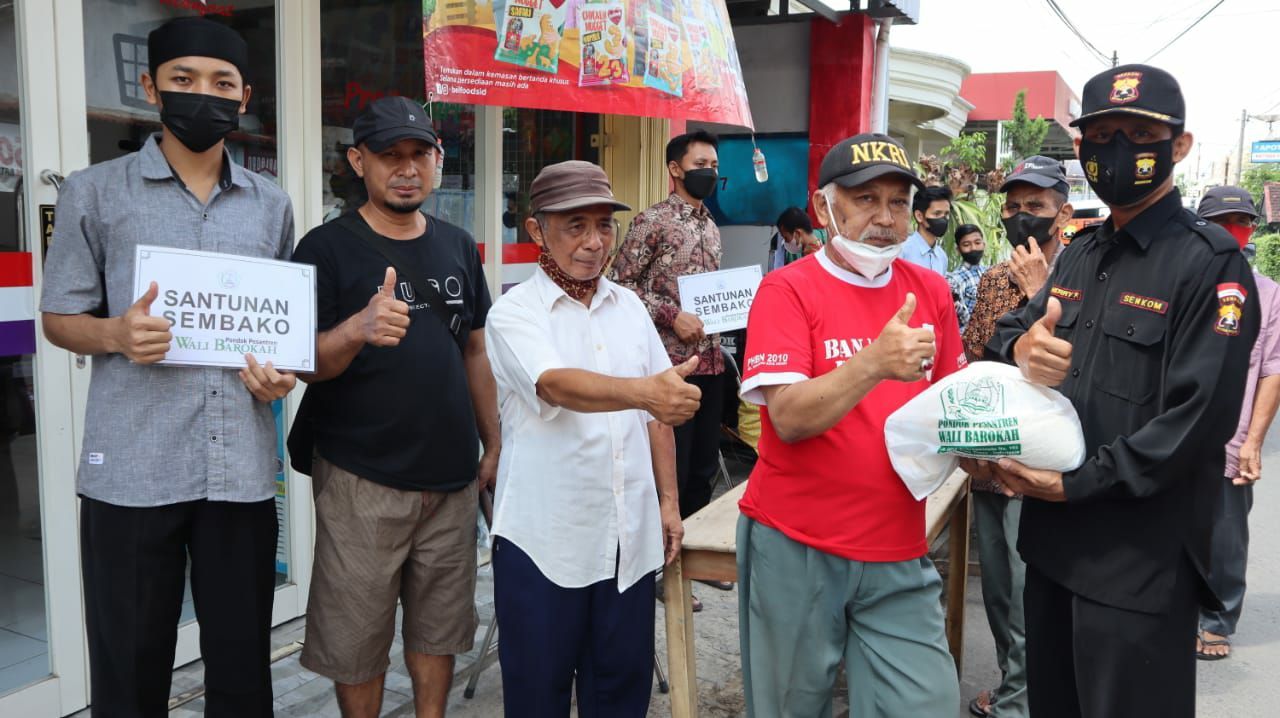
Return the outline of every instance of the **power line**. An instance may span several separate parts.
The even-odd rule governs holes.
[[[1217,2],[1185,29],[1153,54],[1143,61],[1147,63],[1177,41],[1195,27],[1210,14],[1225,2],[1225,0],[1219,0]]]
[[[1094,54],[1097,59],[1105,65],[1111,65],[1111,58],[1098,49],[1095,45],[1088,40],[1068,17],[1055,0],[1046,0],[1046,2],[1053,13],[1084,45],[1084,46]]]

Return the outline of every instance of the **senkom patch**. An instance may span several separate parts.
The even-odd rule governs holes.
[[[1247,290],[1241,285],[1237,283],[1223,283],[1217,285],[1218,303],[1217,317],[1214,326],[1214,331],[1220,334],[1228,336],[1238,336],[1240,329],[1240,324],[1243,314],[1243,307],[1247,298]]]
[[[1167,313],[1168,307],[1168,302],[1164,300],[1147,297],[1128,292],[1125,292],[1120,295],[1119,302],[1124,305],[1152,312],[1163,315]]]

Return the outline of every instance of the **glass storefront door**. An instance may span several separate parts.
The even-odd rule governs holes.
[[[39,718],[69,715],[85,707],[89,699],[81,585],[75,476],[92,358],[74,356],[47,343],[39,329],[36,308],[43,281],[43,255],[55,216],[56,195],[64,174],[135,151],[159,127],[157,111],[146,103],[138,78],[147,68],[146,33],[171,17],[202,14],[235,27],[250,43],[253,99],[229,145],[233,161],[283,183],[291,195],[301,229],[320,207],[302,192],[302,164],[284,162],[284,136],[301,136],[306,103],[319,94],[277,85],[278,67],[302,68],[306,40],[300,30],[316,11],[310,4],[255,0],[223,4],[170,0],[0,0],[0,715]],[[277,548],[277,590],[273,624],[292,619],[303,613],[311,545],[308,488],[291,492],[289,474],[280,461],[277,486],[280,542]],[[191,621],[180,629],[176,664],[198,659],[198,627]],[[283,430],[287,409],[277,405],[278,426]]]
[[[117,0],[82,0],[86,114],[89,142],[89,163],[96,164],[139,150],[151,135],[161,131],[158,108],[148,103],[139,78],[148,70],[147,33],[172,18],[193,14],[181,3],[142,2],[122,3]],[[250,53],[247,82],[253,89],[246,114],[240,116],[240,129],[229,136],[227,145],[232,161],[277,181],[280,175],[277,143],[276,0],[238,0],[226,13],[208,13],[207,18],[229,25],[247,40]],[[289,582],[287,484],[281,447],[277,491],[277,510],[280,523],[280,543],[277,548],[277,586]],[[194,608],[188,580],[181,618],[181,629],[176,662],[177,666],[199,658]],[[282,416],[279,402],[275,414]]]
[[[43,534],[41,522],[35,403],[36,390],[34,364],[37,348],[35,328],[32,245],[24,228],[22,191],[24,181],[32,181],[25,169],[22,125],[23,117],[18,68],[16,10],[12,3],[0,4],[0,695],[7,694],[50,675]]]

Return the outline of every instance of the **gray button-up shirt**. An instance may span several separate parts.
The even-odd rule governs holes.
[[[138,366],[119,353],[94,357],[77,482],[79,494],[119,506],[148,507],[197,500],[248,502],[267,500],[275,495],[277,436],[271,406],[253,398],[233,369]],[[133,295],[135,246],[155,245],[267,258],[289,259],[293,247],[294,227],[290,199],[276,184],[225,159],[223,175],[204,205],[178,179],[158,146],[158,134],[134,154],[92,166],[69,176],[59,192],[54,233],[45,265],[40,311],[58,314],[79,314],[105,310],[107,316],[121,316],[137,298]]]

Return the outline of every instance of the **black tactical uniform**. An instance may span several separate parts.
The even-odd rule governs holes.
[[[1081,468],[1063,475],[1064,504],[1028,499],[1021,515],[1019,550],[1028,565],[1025,598],[1029,697],[1033,716],[1193,716],[1195,679],[1194,641],[1199,600],[1206,589],[1211,523],[1219,497],[1225,445],[1235,431],[1260,316],[1251,270],[1231,235],[1182,208],[1176,188],[1117,231],[1111,221],[1079,233],[1057,262],[1045,287],[1028,305],[1001,318],[987,357],[1012,362],[1015,341],[1043,316],[1049,297],[1057,297],[1063,310],[1054,335],[1072,343],[1071,369],[1058,389],[1073,403],[1083,424],[1087,460]],[[1173,79],[1155,68],[1128,65],[1105,72],[1086,85],[1084,122],[1122,107],[1133,114],[1160,115],[1177,127],[1183,117],[1181,96]],[[1138,75],[1137,86],[1115,79]],[[1170,102],[1167,81],[1178,96]]]

